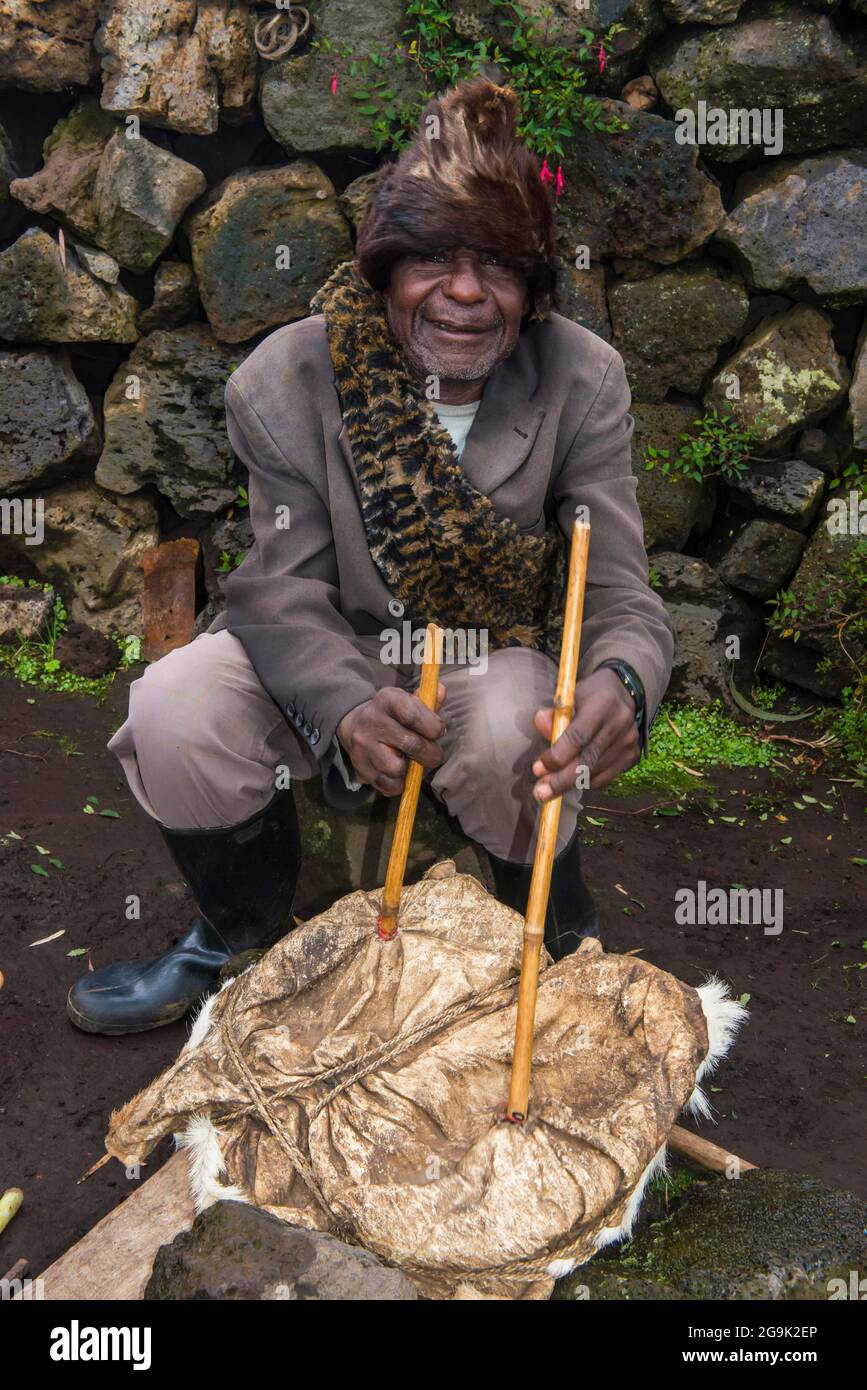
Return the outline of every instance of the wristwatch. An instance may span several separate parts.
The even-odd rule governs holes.
[[[643,683],[635,670],[627,663],[618,659],[611,659],[601,663],[597,669],[613,669],[634,701],[636,711],[635,720],[639,733],[641,757],[647,758],[649,729],[647,720],[646,697]]]

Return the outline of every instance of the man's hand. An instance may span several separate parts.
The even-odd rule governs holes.
[[[537,801],[544,802],[575,788],[579,767],[586,767],[590,774],[589,786],[593,789],[602,788],[637,762],[640,756],[640,740],[636,725],[634,701],[614,671],[603,668],[577,684],[575,691],[576,716],[553,746],[548,748],[532,766],[537,780],[533,793]],[[553,722],[553,708],[537,710],[534,720],[535,728],[550,741]]]
[[[417,760],[424,768],[435,769],[443,762],[443,752],[438,742],[447,727],[438,714],[428,709],[415,694],[391,686],[377,692],[374,697],[351,710],[337,725],[337,737],[349,755],[359,780],[374,787],[386,796],[395,796],[402,792],[409,759]],[[438,686],[436,710],[440,710],[446,695],[446,687],[441,682]]]

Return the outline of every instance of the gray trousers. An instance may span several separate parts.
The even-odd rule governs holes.
[[[128,718],[107,746],[118,756],[133,794],[149,816],[171,829],[212,829],[240,824],[264,808],[272,798],[280,776],[302,781],[319,773],[318,762],[261,685],[240,641],[226,630],[204,634],[150,666],[131,687]],[[490,652],[485,670],[465,664],[443,664],[440,677],[448,692],[443,714],[449,728],[442,740],[445,761],[425,778],[467,836],[499,858],[528,863],[533,857],[539,808],[533,797],[532,763],[546,745],[532,723],[535,710],[553,704],[557,671],[546,655],[521,647]],[[371,681],[378,689],[391,684],[410,689],[418,684],[419,666],[383,664],[380,639],[375,637],[357,637],[356,644],[369,662]],[[574,790],[563,797],[557,849],[568,844],[576,824],[580,795]]]

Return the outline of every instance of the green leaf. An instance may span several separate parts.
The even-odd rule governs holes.
[[[588,823],[596,827],[604,827],[608,822],[607,818],[595,818],[588,816],[586,818]]]
[[[120,818],[119,813],[111,809],[103,809],[98,814],[103,817],[110,818]]]
[[[850,862],[856,865],[864,867],[867,866],[867,858],[859,857],[853,857]]]
[[[37,875],[42,877],[49,878],[50,876],[47,870],[40,865],[36,864],[31,864],[30,867],[32,872]]]
[[[49,863],[53,866],[58,869],[62,869],[65,867],[62,861],[59,858],[53,857],[49,859]]]
[[[749,1003],[751,999],[751,995],[748,993],[743,993],[739,998],[739,1003],[745,1006]]]
[[[88,948],[75,948],[66,953],[68,957],[80,957],[87,953]]]
[[[49,855],[51,851],[42,846],[38,844],[34,846],[37,851],[42,855]]]

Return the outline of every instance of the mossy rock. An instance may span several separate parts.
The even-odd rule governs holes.
[[[692,1196],[667,1219],[650,1226],[612,1258],[598,1257],[557,1284],[556,1299],[781,1301],[828,1300],[830,1280],[841,1278],[848,1287],[850,1270],[863,1270],[867,1256],[867,1203],[852,1193],[831,1189],[810,1176],[769,1169],[748,1171],[736,1180],[719,1179],[694,1187]]]

